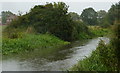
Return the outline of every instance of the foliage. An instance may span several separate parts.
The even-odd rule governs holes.
[[[42,49],[51,48],[49,49],[55,48],[59,48],[57,47],[62,46],[70,43],[68,42],[63,41],[56,37],[52,35],[44,34],[45,35],[39,34],[41,35],[30,34],[26,34],[25,36],[21,38],[11,39],[7,38],[3,38],[2,43],[3,41],[2,48],[2,54],[5,55],[12,53],[20,53],[22,51],[27,51],[25,52],[29,51],[33,51],[37,48]]]
[[[108,13],[106,11],[102,10],[101,10],[97,12],[98,16],[97,18],[98,22],[98,25],[102,27],[106,27],[110,26],[110,25],[107,18]]]
[[[118,3],[114,5],[113,4],[109,12],[111,15],[109,15],[109,16],[111,20],[110,24],[111,23],[112,24],[113,22],[114,26],[113,24],[112,29],[113,33],[112,31],[112,37],[110,39],[110,43],[106,45],[103,41],[100,41],[100,42],[96,50],[94,51],[93,52],[91,56],[85,59],[84,59],[77,64],[77,65],[73,67],[73,70],[83,71],[87,71],[85,70],[90,71],[115,71],[119,72],[120,70],[120,45],[119,47],[120,43],[119,45],[120,41],[120,33],[119,35],[120,29],[120,17],[119,19],[120,15],[119,13],[120,9],[120,2]],[[116,10],[115,13],[116,11],[115,15],[114,12],[110,12],[115,9]],[[111,18],[114,17],[113,19]]]
[[[32,27],[33,31],[37,33],[43,33],[41,34],[49,33],[54,35],[58,37],[63,40],[68,41],[72,41],[78,39],[78,35],[80,31],[76,30],[79,28],[75,26],[79,26],[80,28],[78,29],[82,30],[83,28],[87,28],[87,27],[82,25],[84,24],[80,22],[81,23],[73,21],[70,15],[67,11],[68,11],[68,7],[65,3],[61,2],[57,2],[59,3],[49,3],[45,5],[38,5],[31,9],[30,12],[22,16],[18,16],[20,17],[18,19],[13,21],[12,23],[11,21],[11,25],[7,28],[5,28],[10,30],[5,30],[8,31],[15,28],[15,31],[18,31],[20,29],[26,29],[23,31],[25,31],[30,27]],[[88,33],[87,29],[86,30]],[[13,30],[12,32],[14,32]],[[83,32],[85,31],[81,31]],[[75,33],[76,32],[78,33]]]
[[[90,32],[94,34],[96,36],[102,37],[108,35],[110,33],[110,29],[106,28],[103,28],[99,26],[89,26]]]
[[[120,13],[119,15],[120,11],[120,2],[119,2],[114,5],[112,5],[108,12],[108,18],[109,24],[113,25],[115,22],[115,20],[120,18]]]
[[[2,24],[5,24],[7,21],[7,17],[11,16],[9,15],[14,15],[12,12],[8,11],[3,11],[1,12],[2,16]]]
[[[112,50],[110,45],[105,45],[103,41],[101,40],[99,44],[99,45],[96,50],[92,52],[91,56],[84,59],[80,61],[78,61],[80,62],[71,69],[74,71],[116,71],[117,70],[117,66],[116,65],[117,63],[117,59],[114,52],[116,51],[113,49]]]
[[[80,19],[80,17],[77,13],[73,12],[70,12],[69,15],[71,16],[72,20],[77,21],[81,20]]]
[[[120,23],[116,22],[113,27],[113,33],[111,38],[111,42],[112,48],[116,49],[115,50],[115,54],[117,57],[118,62],[116,63],[118,63],[117,67],[118,65],[118,69],[120,72],[119,67],[120,69],[120,45],[119,47],[120,43]],[[120,21],[119,20],[119,22],[120,22]]]
[[[81,15],[81,17],[83,21],[84,22],[89,25],[97,25],[98,24],[97,19],[97,12],[92,8],[88,8],[84,9]]]

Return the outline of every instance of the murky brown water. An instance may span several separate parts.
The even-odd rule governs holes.
[[[2,70],[5,71],[59,71],[63,70],[62,71],[66,70],[70,68],[80,60],[82,60],[82,59],[86,57],[84,56],[90,56],[90,54],[91,54],[93,50],[95,50],[101,38],[102,39],[107,43],[109,42],[109,39],[104,37],[100,37],[98,38],[92,39],[86,42],[82,43],[81,43],[78,41],[77,41],[74,43],[66,47],[62,47],[64,48],[58,51],[55,51],[57,52],[44,57],[39,57],[39,56],[38,51],[31,54],[30,52],[30,54],[26,56],[22,56],[8,57],[2,60]],[[36,55],[37,53],[38,55]]]

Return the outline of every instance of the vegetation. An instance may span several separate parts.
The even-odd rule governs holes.
[[[97,37],[101,37],[106,36],[110,34],[110,29],[108,28],[103,28],[99,26],[89,26],[90,32],[94,34],[93,35],[96,37],[97,35]]]
[[[80,21],[80,15],[78,15],[78,14],[74,12],[70,12],[69,15],[71,16],[72,20],[76,21]]]
[[[97,25],[98,24],[97,20],[97,16],[98,16],[96,11],[92,8],[88,8],[84,9],[81,15],[81,17],[84,23],[88,24],[89,25]]]
[[[25,34],[23,38],[19,38],[13,39],[5,38],[4,37],[2,46],[3,50],[2,48],[3,55],[9,54],[12,53],[18,53],[22,51],[26,51],[27,52],[28,51],[29,52],[39,48],[39,50],[40,48],[42,53],[42,49],[46,49],[47,48],[51,49],[60,47],[61,46],[69,44],[69,42],[65,42],[54,36],[53,35],[45,34],[44,35],[42,34],[37,35],[33,34]]]
[[[80,16],[76,13],[72,12],[68,13],[68,7],[65,3],[61,2],[57,2],[59,3],[48,3],[45,5],[38,5],[31,9],[30,12],[23,15],[18,16],[18,18],[10,23],[6,28],[2,28],[4,29],[3,34],[2,45],[2,49],[3,55],[13,54],[17,54],[21,52],[32,52],[35,50],[39,49],[39,51],[38,52],[44,55],[44,54],[52,51],[59,48],[60,47],[65,45],[70,44],[71,41],[87,39],[97,36],[101,36],[100,37],[104,36],[108,34],[110,30],[108,28],[109,26],[114,24],[114,26],[112,26],[113,30],[113,34],[111,38],[110,44],[106,44],[101,40],[96,50],[92,52],[91,56],[81,61],[76,65],[72,68],[72,70],[83,71],[118,71],[120,67],[120,48],[118,43],[120,43],[120,38],[119,34],[120,30],[120,14],[119,16],[120,8],[120,2],[112,6],[108,12],[108,13],[103,10],[101,10],[97,12],[92,8],[85,8]],[[5,17],[8,16],[3,11],[3,23],[7,22]],[[13,13],[7,12],[8,14],[12,14]]]
[[[2,14],[2,24],[5,24],[7,21],[7,17],[9,17],[11,15],[16,15],[9,11],[3,11],[1,12]]]
[[[80,21],[75,21],[73,20],[71,15],[66,11],[68,11],[68,7],[65,3],[61,2],[57,2],[59,3],[49,3],[45,5],[38,5],[31,9],[30,12],[25,14],[26,15],[18,16],[18,18],[10,23],[3,31],[3,45],[2,43],[3,53],[4,55],[12,53],[18,53],[21,51],[30,51],[35,49],[36,48],[49,48],[49,47],[53,48],[60,46],[58,47],[69,44],[68,42],[64,42],[66,41],[83,40],[81,39],[91,38],[91,33],[86,25],[84,25],[84,23]]]
[[[96,13],[98,13],[97,22],[98,20],[98,25],[104,28],[107,27],[111,26],[110,25],[110,23],[108,21],[108,13],[106,11],[102,10],[101,10]]]
[[[21,32],[22,30],[20,29],[25,29],[22,31],[24,31],[31,28],[36,30],[33,30],[37,33],[43,33],[41,34],[49,33],[54,35],[58,37],[63,40],[67,41],[71,41],[79,39],[78,34],[79,36],[80,32],[82,33],[86,33],[86,32],[82,31],[78,31],[77,29],[80,29],[81,30],[85,28],[87,28],[87,26],[83,25],[80,21],[78,22],[73,21],[70,15],[67,11],[68,11],[68,7],[65,3],[61,2],[57,2],[59,3],[53,3],[55,4],[49,3],[45,5],[38,5],[31,9],[30,12],[22,16],[19,16],[18,20],[13,21],[9,27],[8,27],[6,31],[11,31],[11,29],[15,29],[15,31],[12,30],[12,32],[19,31],[19,28]],[[88,34],[89,31],[86,29],[86,30]],[[78,28],[79,27],[81,28]]]
[[[115,54],[115,50],[110,48],[112,47],[109,45],[105,45],[105,44],[101,39],[101,43],[100,41],[99,45],[96,50],[92,52],[91,56],[84,59],[78,62],[78,64],[73,67],[72,70],[77,71],[116,71],[117,70],[117,66],[116,65],[118,64],[117,59]]]
[[[118,14],[120,10],[119,11],[120,5],[120,1],[118,4],[117,2],[114,6],[113,4],[109,11],[112,11],[110,10],[112,9],[116,11],[114,13],[118,16],[114,16],[115,18],[115,20],[111,22],[114,22],[114,25],[112,27],[112,32],[113,30],[112,34],[113,32],[111,39],[110,38],[110,43],[108,44],[106,44],[101,40],[96,50],[92,52],[92,55],[90,57],[86,58],[81,61],[79,61],[79,63],[72,68],[72,70],[83,71],[118,71],[118,73],[119,73],[120,69],[120,48],[119,50],[120,46],[119,48],[120,38],[120,33],[119,35],[120,29],[120,21],[119,19],[120,15]],[[109,12],[111,13],[113,12]]]

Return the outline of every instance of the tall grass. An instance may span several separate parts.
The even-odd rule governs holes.
[[[110,33],[110,29],[108,28],[103,28],[99,26],[89,26],[90,32],[94,34],[94,35],[98,37],[102,37],[108,35]]]
[[[59,47],[70,43],[68,42],[63,41],[56,37],[52,35],[46,34],[41,34],[37,35],[33,34],[34,35],[30,34],[26,34],[24,37],[20,38],[11,39],[9,38],[3,38],[2,42],[3,40],[2,47],[2,54],[5,55],[12,53],[18,53],[22,51],[26,51],[26,52],[35,50],[36,49],[41,49],[42,52],[42,49],[50,48],[50,49]]]
[[[76,71],[117,71],[117,59],[115,55],[115,50],[113,49],[111,49],[111,45],[105,45],[103,41],[100,41],[99,45],[96,50],[92,52],[91,56],[84,59],[78,62],[79,63],[74,66],[73,65],[73,69],[72,67],[71,70]]]

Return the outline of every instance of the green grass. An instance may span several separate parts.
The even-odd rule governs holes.
[[[33,51],[36,49],[39,49],[41,53],[47,49],[49,49],[45,52],[49,51],[48,52],[54,48],[57,48],[61,46],[69,44],[69,42],[64,42],[66,41],[61,40],[58,38],[52,35],[46,34],[41,34],[37,35],[33,34],[28,34],[24,35],[24,36],[25,37],[12,39],[8,38],[3,38],[2,42],[3,40],[2,47],[2,54],[5,55],[12,53],[18,54],[19,52],[26,51],[26,52]]]
[[[94,34],[94,35],[98,37],[102,37],[108,35],[110,33],[110,29],[106,28],[103,28],[99,26],[89,26],[90,32]]]
[[[86,33],[82,32],[84,33],[80,33],[79,36],[79,38],[80,40],[91,39],[92,37],[93,36]]]
[[[78,62],[79,63],[75,65],[69,70],[76,71],[116,71],[117,69],[116,64],[117,66],[117,61],[116,57],[114,53],[114,49],[113,48],[112,50],[110,45],[105,45],[104,42],[101,41],[99,44],[99,45],[96,50],[92,52],[91,56],[84,59]]]
[[[112,44],[105,45],[103,41],[100,41],[100,42],[96,50],[92,52],[92,54],[88,57],[87,57],[84,59],[78,62],[79,63],[75,65],[69,70],[76,71],[110,71],[108,70],[112,71],[116,71],[117,67],[114,65],[117,65],[117,60],[114,53],[114,48],[113,50],[111,46]],[[108,36],[110,33],[111,32],[110,29],[106,28],[102,28],[98,26],[89,26],[90,31],[94,34],[95,37],[99,37]]]

